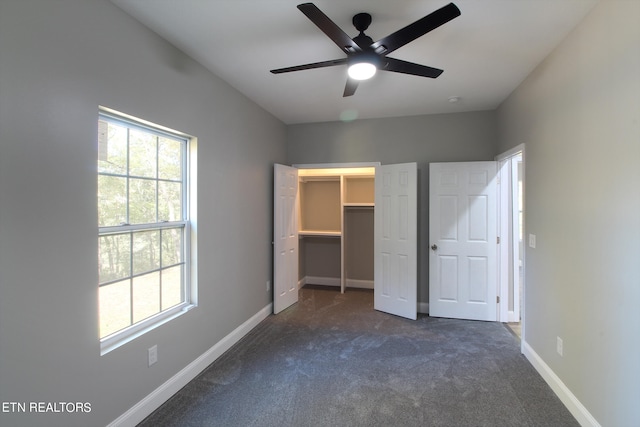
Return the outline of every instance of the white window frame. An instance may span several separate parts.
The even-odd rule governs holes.
[[[183,273],[182,282],[183,300],[178,304],[115,332],[100,339],[101,356],[127,343],[149,331],[156,328],[185,313],[196,306],[196,290],[191,272],[194,263],[192,251],[192,216],[196,216],[192,209],[193,204],[190,196],[195,187],[195,138],[183,133],[106,108],[100,106],[98,119],[161,136],[183,140],[182,191],[182,220],[176,221],[163,221],[145,224],[126,224],[98,227],[98,237],[113,234],[129,234],[138,231],[146,231],[179,228],[183,229],[182,243]],[[136,275],[131,270],[126,278],[133,279]],[[98,172],[96,176],[103,175],[109,175]],[[108,286],[108,283],[97,286]]]

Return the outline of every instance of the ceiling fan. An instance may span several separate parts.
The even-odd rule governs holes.
[[[411,24],[375,42],[363,32],[371,25],[372,17],[367,13],[359,13],[354,16],[352,22],[360,34],[352,39],[318,8],[313,3],[305,3],[297,6],[299,10],[303,13],[339,47],[348,57],[337,59],[271,70],[275,74],[348,64],[348,77],[343,95],[345,97],[353,95],[358,87],[358,82],[372,77],[377,70],[389,71],[425,77],[435,78],[442,74],[443,70],[388,57],[390,53],[453,19],[462,13],[452,2]]]

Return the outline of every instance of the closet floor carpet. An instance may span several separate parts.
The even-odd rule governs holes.
[[[278,315],[271,315],[144,421],[139,426],[327,426],[575,426],[579,425],[544,381],[520,352],[519,340],[500,323],[433,318],[420,314],[416,322],[373,310],[373,291],[348,289],[343,295],[333,288],[306,287],[301,289],[299,302]]]

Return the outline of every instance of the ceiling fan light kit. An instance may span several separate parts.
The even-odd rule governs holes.
[[[348,75],[352,78],[360,81],[369,79],[373,77],[376,73],[377,69],[375,65],[369,62],[356,62],[348,67]]]
[[[369,52],[364,52],[357,55],[353,55],[348,62],[349,66],[347,71],[350,78],[357,80],[366,80],[371,78],[375,75],[377,70],[381,67],[381,62],[378,56]]]
[[[459,9],[454,4],[450,3],[413,23],[375,42],[363,32],[369,27],[372,20],[371,15],[367,13],[360,13],[355,15],[351,21],[359,32],[358,36],[351,38],[311,2],[296,6],[303,13],[339,47],[348,56],[344,58],[271,70],[272,73],[277,74],[347,64],[348,68],[348,77],[343,96],[350,96],[355,93],[359,81],[369,79],[374,76],[377,70],[394,72],[432,78],[438,77],[444,70],[387,57],[388,54],[455,18],[461,14]]]

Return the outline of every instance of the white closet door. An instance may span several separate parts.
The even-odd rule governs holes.
[[[414,320],[417,316],[417,163],[376,166],[375,187],[374,249],[375,255],[374,292],[374,309]]]
[[[468,162],[464,163],[430,163],[430,244],[429,316],[494,321],[497,315],[497,277],[496,162]]]
[[[297,213],[298,172],[296,168],[275,164],[274,169],[274,292],[274,313],[278,313],[290,306],[298,301],[298,236]]]

